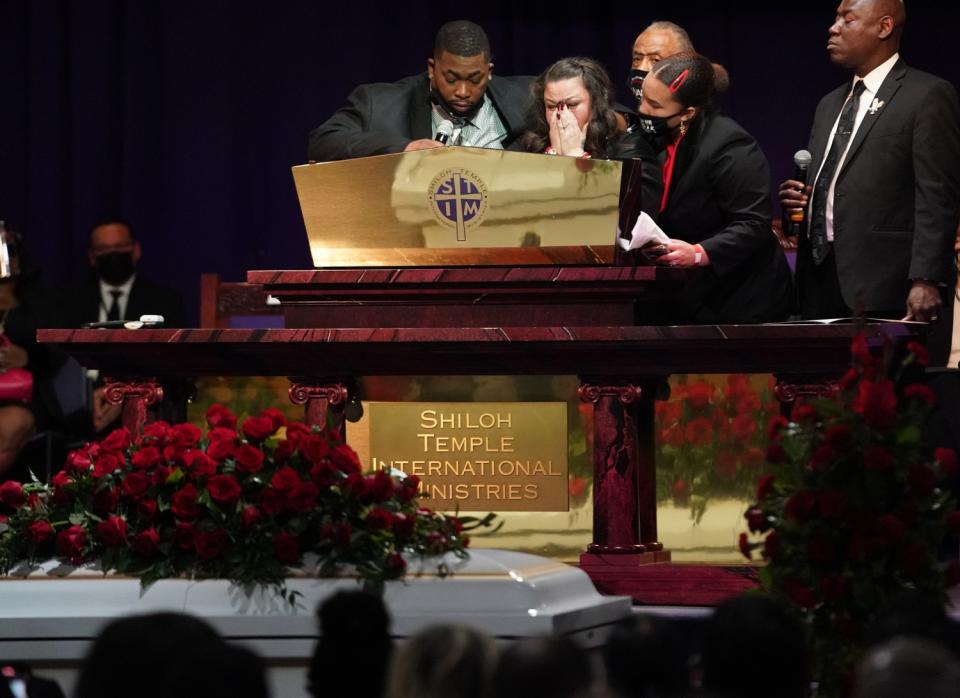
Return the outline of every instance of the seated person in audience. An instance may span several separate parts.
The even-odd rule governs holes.
[[[529,100],[529,77],[493,77],[490,45],[486,33],[475,23],[461,20],[445,24],[437,33],[432,57],[427,59],[427,72],[392,83],[377,83],[358,86],[350,95],[346,105],[309,134],[309,159],[319,161],[329,161],[441,147],[434,137],[442,121],[451,121],[455,129],[447,144],[500,149],[513,147],[522,131],[524,114]]]
[[[637,132],[626,136],[629,145],[621,154],[659,161],[662,169],[663,192],[659,201],[645,200],[644,208],[671,239],[668,253],[658,258],[658,263],[676,267],[701,267],[703,272],[690,279],[672,309],[677,320],[698,323],[732,323],[786,320],[791,308],[791,276],[785,257],[771,227],[769,166],[755,139],[733,120],[714,111],[714,94],[726,87],[725,78],[706,57],[695,54],[678,54],[659,61],[645,78]]]
[[[419,631],[399,647],[389,671],[386,698],[487,698],[496,652],[492,639],[482,632],[467,626],[450,624],[432,626]]]
[[[935,643],[920,637],[906,635],[894,638],[870,650],[859,666],[854,679],[853,698],[903,698],[911,696],[921,696],[925,698],[949,698],[956,696],[960,679],[960,661],[955,654]]]
[[[494,674],[492,695],[498,698],[586,698],[590,695],[593,677],[587,654],[569,637],[539,637],[518,640],[505,649],[499,657]]]
[[[35,271],[22,256],[19,235],[7,229],[0,240],[9,256],[7,266],[0,270],[0,331],[9,341],[8,346],[0,346],[0,374],[16,367],[30,370],[33,378],[33,393],[28,404],[13,398],[0,398],[0,480],[14,462],[34,433],[49,426],[49,411],[46,398],[44,380],[51,375],[55,367],[55,356],[49,347],[39,345],[36,340],[36,329],[45,325],[51,311],[50,299],[36,284]]]
[[[61,327],[74,328],[92,322],[139,320],[142,315],[162,315],[165,327],[182,327],[184,318],[183,301],[177,292],[152,280],[137,272],[137,266],[142,257],[142,249],[130,223],[114,218],[104,220],[94,226],[91,231],[87,256],[93,275],[79,286],[66,290],[61,301]],[[94,433],[99,433],[113,427],[120,414],[120,406],[107,404],[101,387],[94,390],[91,413]]]

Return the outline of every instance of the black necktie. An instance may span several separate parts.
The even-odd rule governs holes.
[[[119,321],[121,318],[120,313],[119,298],[123,295],[123,291],[119,289],[110,289],[109,292],[112,297],[112,302],[108,310],[106,320],[109,321]]]
[[[857,80],[850,95],[843,106],[831,146],[813,189],[813,201],[809,234],[811,245],[811,254],[815,264],[820,264],[827,256],[829,250],[825,217],[826,207],[829,190],[841,158],[846,150],[853,132],[861,94],[865,88],[863,80]]]

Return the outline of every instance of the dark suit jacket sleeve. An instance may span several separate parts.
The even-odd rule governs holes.
[[[400,131],[373,129],[369,128],[374,121],[374,109],[379,108],[375,101],[375,92],[384,86],[372,85],[360,85],[350,94],[346,105],[335,113],[323,124],[310,133],[308,155],[310,160],[333,161],[367,156],[401,152],[412,139]],[[403,119],[407,117],[405,109],[403,114],[393,117]]]
[[[937,81],[928,92],[923,103],[917,107],[913,135],[913,160],[915,187],[914,235],[909,278],[914,279],[925,279],[953,285],[954,276],[952,250],[956,233],[958,209],[960,205],[960,107],[956,90],[947,81]]]
[[[745,134],[738,134],[711,153],[708,174],[727,224],[715,234],[701,242],[715,273],[722,277],[736,270],[741,264],[754,257],[758,249],[768,245],[771,233],[770,176],[768,163],[757,143]]]

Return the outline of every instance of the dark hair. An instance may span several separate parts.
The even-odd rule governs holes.
[[[115,225],[122,225],[128,230],[131,241],[136,241],[136,236],[134,228],[130,222],[122,217],[112,216],[105,216],[96,220],[90,228],[90,236],[92,239],[93,231],[102,226]]]
[[[715,107],[714,100],[717,95],[725,91],[729,85],[729,77],[727,72],[722,66],[713,63],[706,57],[695,53],[685,52],[672,55],[656,63],[650,73],[670,88],[675,98],[685,107],[693,107],[702,112],[711,112]],[[674,83],[678,84],[673,88]]]
[[[558,60],[546,69],[531,85],[531,101],[526,120],[526,131],[521,141],[523,149],[530,152],[543,152],[549,144],[549,126],[545,117],[544,92],[546,84],[576,77],[580,77],[591,100],[591,114],[583,149],[595,156],[606,156],[608,142],[616,133],[616,120],[613,108],[613,87],[607,72],[597,60],[586,57],[569,57]]]
[[[583,695],[592,683],[592,673],[589,661],[584,651],[569,637],[532,637],[515,642],[503,651],[497,663],[492,682],[492,694],[498,698],[561,698]]]
[[[435,58],[445,51],[455,56],[470,57],[482,54],[488,58],[492,55],[489,40],[485,32],[479,25],[467,20],[458,20],[444,24],[438,31],[435,38],[433,53]]]

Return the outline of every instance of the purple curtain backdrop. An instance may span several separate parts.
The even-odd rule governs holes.
[[[792,10],[771,9],[784,3],[718,2],[641,2],[599,5],[492,0],[482,3],[445,2],[335,3],[312,0],[164,0],[0,0],[0,216],[26,232],[28,249],[50,284],[63,284],[86,273],[83,253],[90,224],[103,215],[120,215],[135,224],[144,247],[143,271],[183,291],[192,324],[197,318],[198,274],[212,270],[231,280],[243,279],[246,269],[309,267],[309,255],[289,168],[305,161],[307,132],[334,111],[356,83],[393,80],[422,70],[437,27],[446,20],[464,17],[480,22],[491,36],[497,73],[533,74],[563,55],[592,55],[604,61],[620,89],[620,100],[629,103],[624,85],[633,38],[650,20],[672,19],[687,28],[698,50],[728,67],[733,84],[724,109],[758,138],[772,165],[775,184],[792,172],[792,152],[805,146],[812,113],[819,98],[846,78],[826,59],[826,30],[834,15],[835,2],[795,3]],[[960,83],[960,66],[954,46],[960,9],[911,4],[903,55],[912,65]]]

